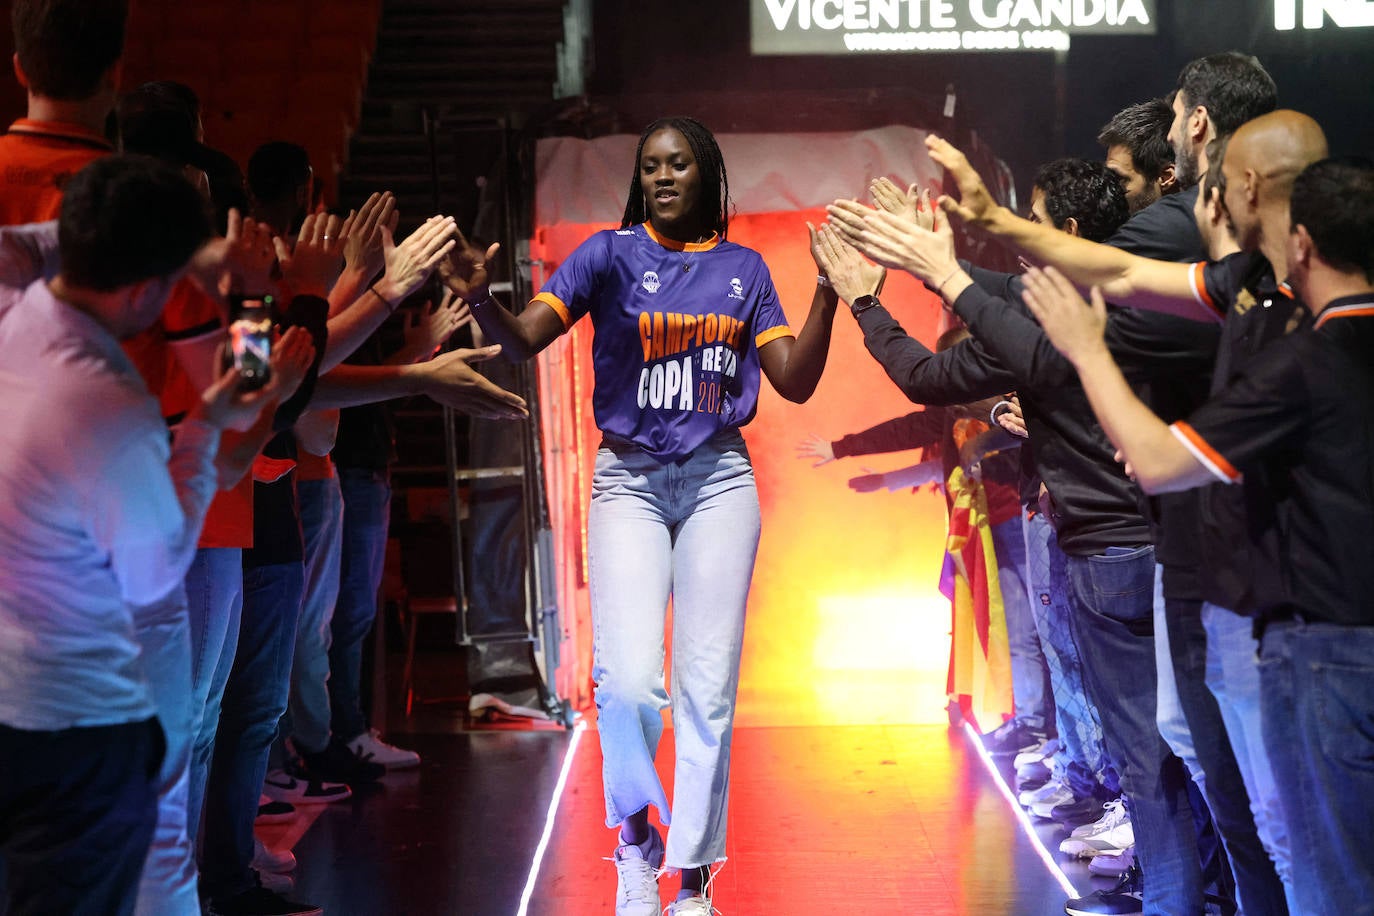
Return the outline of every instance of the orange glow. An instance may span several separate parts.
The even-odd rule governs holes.
[[[937,492],[853,492],[846,481],[868,470],[892,470],[920,460],[916,452],[845,459],[817,468],[795,456],[795,445],[812,431],[831,440],[914,410],[867,352],[857,325],[842,306],[836,320],[828,367],[815,395],[803,406],[784,401],[765,383],[756,419],[744,431],[756,469],[763,515],[763,535],[749,605],[738,714],[741,725],[944,724],[950,623],[949,603],[937,589],[946,529],[944,500]],[[561,692],[585,702],[589,698],[590,634],[584,580],[568,571],[582,568],[580,525],[584,524],[587,483],[598,434],[586,409],[578,430],[571,407],[590,403],[590,328],[578,326],[542,360],[540,373],[561,601],[567,637]],[[729,240],[758,250],[767,262],[793,330],[804,326],[815,287],[816,268],[809,251],[806,221],[823,222],[823,211],[737,215],[731,219]],[[931,346],[937,333],[937,300],[905,274],[889,277],[882,300],[909,332]],[[531,253],[544,260],[546,277],[574,247],[603,225],[556,225],[539,229]]]

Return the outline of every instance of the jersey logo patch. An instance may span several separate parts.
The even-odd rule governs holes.
[[[615,233],[620,236],[629,236],[634,234],[633,230],[625,229],[623,230],[616,230]]]
[[[645,291],[651,294],[656,294],[662,285],[658,275],[655,271],[649,270],[644,273],[642,280],[642,286]]]
[[[745,299],[742,283],[740,278],[732,278],[730,281],[731,290],[727,297],[741,301]]]

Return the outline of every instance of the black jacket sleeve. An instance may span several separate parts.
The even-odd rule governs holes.
[[[910,337],[883,307],[877,305],[859,315],[859,324],[864,333],[866,347],[902,392],[914,403],[937,405],[961,404],[1013,390],[1018,386],[1015,377],[992,357],[976,339],[966,340],[939,354],[933,353],[918,341]]]
[[[927,449],[941,445],[944,434],[945,411],[938,407],[913,412],[881,423],[860,432],[844,436],[831,445],[836,458],[900,451],[920,448]]]
[[[1059,353],[1025,308],[1020,295],[1020,281],[1007,275],[997,275],[1010,278],[1002,285],[1011,295],[1006,299],[992,296],[977,282],[962,293],[954,303],[954,312],[966,322],[971,333],[990,354],[1021,382],[1016,387],[1031,389],[1062,386],[1076,379],[1076,374],[1071,364]]]

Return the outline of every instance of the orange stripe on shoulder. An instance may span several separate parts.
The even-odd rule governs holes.
[[[1223,456],[1217,451],[1186,422],[1178,421],[1171,425],[1171,429],[1184,440],[1185,445],[1189,445],[1196,456],[1200,458],[1214,473],[1228,482],[1235,483],[1242,479],[1242,474]]]
[[[1206,289],[1204,271],[1207,262],[1195,262],[1190,269],[1189,276],[1195,299],[1201,304],[1220,315],[1225,313],[1218,307]]]
[[[756,347],[761,348],[767,344],[784,337],[793,337],[795,336],[789,326],[783,325],[779,325],[761,332],[755,338]]]
[[[531,302],[541,302],[549,306],[558,315],[566,330],[571,328],[573,321],[570,310],[564,302],[552,293],[546,292],[540,292],[534,296]]]

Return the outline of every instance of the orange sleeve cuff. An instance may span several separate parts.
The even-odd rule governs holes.
[[[795,336],[789,326],[783,325],[779,325],[760,332],[755,339],[757,349],[760,348],[773,341],[785,337],[790,337]]]
[[[1223,483],[1238,483],[1242,478],[1242,474],[1204,439],[1187,422],[1179,421],[1170,426],[1170,430],[1198,461]]]
[[[548,292],[540,292],[534,296],[531,302],[542,302],[554,310],[563,324],[565,331],[571,328],[573,321],[571,313],[566,304],[556,296]]]

